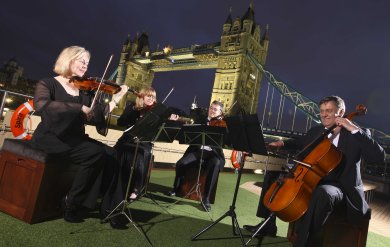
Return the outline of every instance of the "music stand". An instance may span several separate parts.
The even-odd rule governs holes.
[[[244,152],[251,154],[249,155],[255,154],[266,155],[267,151],[265,146],[264,139],[261,126],[258,119],[257,114],[252,115],[236,116],[228,117],[225,119],[227,123],[227,127],[230,139],[233,149]],[[235,206],[243,168],[245,160],[245,155],[241,155],[240,168],[238,171],[238,176],[235,188],[233,199],[228,211],[215,221],[208,226],[192,237],[192,241],[196,240],[199,236],[211,228],[223,219],[229,215],[232,219],[233,234],[237,235],[235,230],[237,230],[244,247],[246,245],[238,223],[237,218],[235,211]]]
[[[190,125],[183,125],[178,135],[178,139],[180,144],[185,144],[199,146],[206,146],[222,148],[224,142],[223,138],[227,130],[223,127],[211,126],[203,124],[192,124]],[[191,194],[196,193],[198,198],[199,198],[203,208],[206,208],[203,202],[202,197],[200,190],[200,178],[201,170],[203,162],[203,148],[201,148],[201,153],[196,183],[187,193],[186,195],[182,197],[183,199],[188,198]],[[179,200],[174,203],[177,203],[182,200]]]
[[[149,142],[153,140],[158,129],[162,122],[167,119],[170,114],[170,110],[162,104],[158,104],[147,112],[144,117],[140,119],[137,123],[127,130],[134,139],[135,143],[135,153],[131,167],[130,172],[129,178],[124,199],[103,219],[103,222],[106,222],[110,219],[115,217],[119,215],[124,215],[127,219],[144,237],[151,247],[152,245],[150,241],[144,232],[140,230],[136,223],[132,220],[131,213],[129,207],[130,203],[128,200],[132,178],[137,157],[139,145],[140,142]]]
[[[176,138],[180,130],[180,127],[176,127],[166,126],[166,125],[165,121],[158,129],[157,133],[154,138],[152,142],[161,142],[172,143]],[[148,186],[150,177],[151,176],[147,175],[147,181],[145,181],[145,184],[141,191],[142,191],[142,194],[140,194],[139,198],[141,198],[141,196],[146,196],[152,200],[152,201],[164,211],[170,214],[170,212],[168,211],[163,207],[155,200],[153,194],[149,192],[148,191]]]
[[[181,129],[180,127],[167,126],[167,124],[166,123],[162,123],[162,125],[160,126],[158,131],[154,139],[153,138],[153,142],[159,142],[172,143],[177,137]]]

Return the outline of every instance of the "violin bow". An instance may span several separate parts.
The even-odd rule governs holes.
[[[174,87],[172,87],[172,89],[170,91],[166,96],[162,102],[163,104],[165,102],[170,95],[174,89]]]
[[[229,108],[227,108],[225,112],[227,112],[233,108],[237,102],[237,100],[235,101],[234,102]]]
[[[101,78],[101,80],[98,87],[96,91],[96,93],[93,100],[91,104],[91,108],[93,108],[94,105],[99,91],[105,76],[109,66],[112,60],[113,56],[113,53],[110,57],[110,58],[107,64],[103,74]]]

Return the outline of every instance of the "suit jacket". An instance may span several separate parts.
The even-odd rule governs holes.
[[[353,134],[342,128],[340,135],[337,149],[341,151],[343,155],[343,158],[337,168],[331,172],[319,182],[323,184],[334,183],[341,188],[345,196],[346,201],[348,218],[351,220],[358,220],[367,213],[368,206],[364,198],[363,182],[362,181],[360,169],[361,159],[364,159],[366,162],[371,163],[384,164],[385,160],[385,154],[384,149],[371,138],[369,130],[360,129],[357,133]],[[317,126],[310,129],[304,138],[302,144],[305,146],[321,134],[324,130],[324,126]]]

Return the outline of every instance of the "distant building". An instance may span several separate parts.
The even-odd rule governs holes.
[[[16,60],[14,59],[10,59],[9,61],[4,64],[4,65],[0,70],[0,80],[2,83],[10,85],[15,86],[17,85],[20,78],[22,77],[23,73],[23,67],[19,66]]]
[[[23,72],[24,72],[24,68],[18,64],[17,60],[13,58],[4,63],[4,64],[0,69],[0,88],[4,90],[15,91],[24,94],[31,95],[34,93],[34,89],[36,82],[36,80],[29,79],[24,77]]]

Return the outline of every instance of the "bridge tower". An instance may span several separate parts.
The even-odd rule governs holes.
[[[149,56],[150,51],[149,46],[149,38],[147,33],[143,33],[139,36],[137,32],[137,36],[131,42],[130,35],[124,43],[122,47],[118,68],[118,73],[116,79],[116,83],[121,85],[125,83],[128,86],[133,89],[138,90],[143,86],[151,86],[154,78],[154,71],[150,70],[146,64],[140,64],[135,62],[134,57],[137,56]],[[114,113],[123,111],[124,105],[127,100],[134,100],[135,96],[127,93],[127,99],[121,101],[119,107]]]
[[[256,113],[261,83],[262,74],[258,71],[253,63],[247,58],[246,53],[249,52],[263,65],[265,64],[267,55],[269,42],[268,37],[268,25],[261,38],[260,26],[255,23],[253,4],[252,2],[242,18],[238,17],[233,20],[231,16],[231,8],[227,18],[223,26],[217,66],[213,88],[212,92],[211,101],[216,100],[221,101],[224,105],[226,113],[233,115],[242,110],[252,114]]]
[[[134,40],[127,39],[123,45],[117,72],[116,83],[127,85],[136,90],[145,85],[151,86],[156,72],[160,72],[181,70],[216,69],[215,77],[210,101],[219,100],[224,104],[226,113],[233,115],[242,110],[251,114],[256,113],[261,83],[262,74],[257,68],[255,63],[248,57],[253,57],[257,64],[265,65],[268,49],[268,26],[261,37],[260,26],[255,23],[253,0],[244,15],[233,20],[231,16],[231,9],[223,26],[220,42],[197,45],[173,49],[150,52],[148,33],[137,34]],[[134,96],[128,94],[126,99],[122,100],[114,113],[119,114],[123,111],[125,102],[129,100],[134,100]]]

